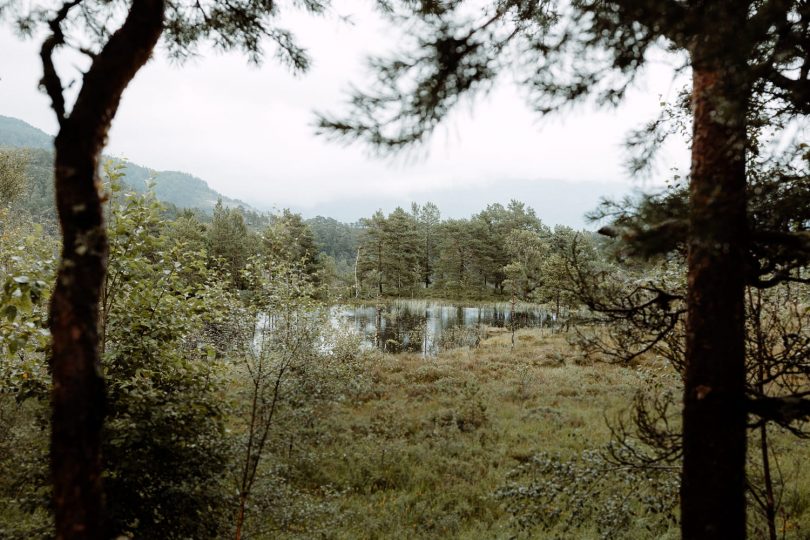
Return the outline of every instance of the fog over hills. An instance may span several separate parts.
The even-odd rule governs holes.
[[[577,228],[590,227],[584,215],[595,208],[603,197],[616,198],[627,195],[630,191],[626,185],[609,182],[577,182],[543,179],[510,179],[497,181],[483,182],[474,187],[464,186],[427,192],[414,192],[406,198],[370,193],[360,194],[309,206],[292,206],[292,210],[299,212],[305,217],[328,216],[343,222],[352,223],[363,217],[369,217],[375,210],[380,209],[387,213],[400,206],[407,210],[412,202],[424,203],[429,201],[438,205],[444,218],[465,218],[483,209],[487,204],[496,203],[507,204],[512,198],[521,201],[534,209],[543,222],[550,225],[560,224]]]
[[[147,167],[127,162],[125,182],[136,191],[145,191],[147,181],[152,177],[156,182],[155,191],[159,200],[181,207],[211,210],[220,197],[226,205],[250,207],[261,210],[277,210],[288,207],[308,218],[319,216],[331,217],[345,223],[353,223],[379,209],[387,213],[399,206],[409,209],[411,202],[423,203],[429,201],[436,203],[446,218],[466,218],[492,203],[506,204],[512,199],[520,200],[535,209],[539,217],[549,225],[560,224],[580,228],[589,226],[583,215],[595,208],[603,197],[620,197],[628,193],[628,186],[619,183],[587,181],[577,182],[541,178],[529,179],[509,179],[481,181],[454,186],[415,190],[405,196],[396,196],[385,192],[385,179],[380,179],[380,191],[347,191],[329,200],[317,202],[311,205],[286,204],[282,201],[272,206],[265,203],[260,193],[244,202],[212,189],[205,180],[180,171],[153,171]],[[52,151],[52,136],[16,118],[0,116],[0,147],[26,147]]]

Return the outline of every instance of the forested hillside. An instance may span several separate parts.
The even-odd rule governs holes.
[[[23,148],[32,148],[50,150],[53,148],[53,138],[44,132],[18,119],[0,115],[0,147]]]
[[[494,203],[467,219],[442,220],[440,209],[431,203],[410,205],[408,212],[399,207],[387,216],[379,212],[354,224],[346,224],[321,216],[306,220],[295,216],[299,227],[310,236],[330,274],[330,283],[347,298],[366,299],[374,297],[423,297],[465,299],[509,298],[513,295],[522,300],[547,301],[550,293],[543,288],[543,262],[564,237],[571,237],[576,232],[566,227],[549,228],[524,202],[512,201],[508,206]],[[136,164],[110,159],[107,166],[120,167],[124,188],[143,194],[150,190],[164,204],[169,215],[178,215],[183,209],[198,210],[197,219],[206,223],[229,211],[237,217],[244,232],[233,234],[230,251],[248,253],[256,240],[252,238],[276,219],[270,214],[256,211],[232,199],[223,199],[201,180],[180,172],[153,172]],[[0,142],[12,148],[15,142],[27,144],[11,152],[26,163],[28,180],[17,204],[50,228],[54,228],[53,184],[51,140],[46,134],[18,120],[7,118],[0,125]],[[296,215],[285,211],[286,220]],[[45,148],[29,148],[28,143]],[[241,255],[237,260],[247,260],[247,255]]]
[[[220,199],[226,206],[241,206],[249,208],[246,203],[222,195],[210,188],[205,181],[186,173],[175,171],[155,171],[130,162],[125,162],[123,182],[133,190],[143,193],[147,190],[147,182],[154,182],[153,190],[159,201],[181,208],[196,208],[210,213]],[[37,200],[31,202],[32,206],[43,207],[52,199],[52,176],[53,150],[53,138],[44,132],[18,119],[0,116],[0,147],[30,149],[33,175],[50,175],[47,179],[43,177],[34,196]]]

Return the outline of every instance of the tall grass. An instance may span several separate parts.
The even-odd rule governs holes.
[[[577,356],[562,336],[541,335],[538,331],[520,330],[513,349],[510,336],[499,334],[483,340],[477,348],[462,347],[427,358],[417,354],[386,355],[372,350],[361,359],[363,382],[341,400],[312,412],[312,422],[298,427],[293,445],[280,440],[273,473],[296,496],[276,499],[291,519],[267,532],[266,538],[321,538],[348,539],[396,538],[512,538],[521,533],[504,502],[496,496],[511,471],[541,451],[572,457],[605,444],[610,436],[603,417],[617,413],[629,403],[635,391],[652,377],[647,371],[603,365],[576,365]],[[585,522],[577,532],[590,539],[593,528]]]

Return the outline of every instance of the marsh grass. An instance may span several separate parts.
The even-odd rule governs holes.
[[[612,538],[627,540],[678,538],[678,524],[649,510],[672,499],[673,484],[617,469],[601,477],[599,454],[611,437],[607,422],[626,410],[639,390],[660,389],[678,391],[679,379],[662,360],[649,355],[630,367],[590,361],[569,344],[570,336],[532,328],[517,331],[513,348],[510,332],[491,328],[476,347],[461,347],[427,357],[420,354],[384,354],[374,350],[359,354],[356,335],[341,333],[330,353],[309,371],[296,372],[274,430],[250,510],[246,537],[257,539],[589,539]],[[0,452],[22,447],[33,449],[28,460],[0,460],[3,487],[13,490],[15,499],[0,501],[0,538],[46,538],[51,522],[44,505],[49,493],[36,487],[47,485],[46,440],[38,410],[14,406],[7,395],[0,408],[28,419],[16,431],[0,430]],[[807,443],[774,428],[768,436],[776,453],[775,466],[785,485],[778,493],[783,506],[777,520],[779,537],[792,540],[810,539],[810,454]],[[763,538],[763,521],[751,505],[749,538]],[[233,398],[238,387],[223,387],[222,400]],[[755,451],[749,461],[754,482],[757,467]],[[21,510],[42,507],[34,513]]]
[[[518,330],[513,348],[509,332],[491,331],[476,348],[460,347],[428,358],[420,354],[387,354],[368,350],[352,369],[342,370],[350,389],[337,399],[323,401],[280,425],[266,472],[268,482],[263,505],[270,513],[255,515],[254,538],[407,539],[607,538],[636,539],[678,537],[678,524],[649,515],[648,508],[620,503],[625,495],[643,488],[644,476],[618,472],[591,495],[589,487],[579,488],[585,499],[593,498],[602,514],[586,513],[582,522],[562,527],[521,526],[514,507],[523,503],[498,496],[519,480],[535,485],[527,472],[542,457],[583,466],[583,456],[592,456],[607,444],[611,433],[606,422],[628,408],[639,389],[677,388],[678,379],[661,360],[650,356],[630,367],[589,362],[567,342],[571,336],[533,329]],[[786,484],[782,525],[786,538],[808,538],[810,533],[810,472],[800,465],[809,454],[805,444],[783,433],[774,433]],[[623,528],[608,534],[598,524],[613,511]],[[528,509],[547,507],[526,502]]]
[[[296,443],[278,454],[275,464],[286,482],[314,508],[303,521],[292,520],[271,537],[356,539],[389,538],[600,538],[592,522],[564,531],[538,528],[520,529],[497,492],[507,484],[510,473],[540,454],[575,460],[584,453],[604,446],[611,436],[605,421],[628,407],[639,388],[678,383],[654,358],[633,367],[587,363],[568,343],[564,334],[547,335],[535,329],[518,331],[513,349],[510,334],[492,334],[476,348],[459,348],[426,358],[418,354],[387,355],[371,351],[362,359],[365,382],[350,397],[313,411],[312,421],[297,429]],[[785,502],[792,507],[788,537],[803,538],[797,531],[810,531],[808,501],[810,474],[800,470],[792,472],[795,488],[786,492]],[[640,519],[638,528],[628,529],[621,538],[651,538]],[[785,439],[791,446],[791,459],[800,452],[807,456],[805,445]],[[676,523],[669,531],[656,537],[676,536]],[[276,505],[293,504],[291,498]]]

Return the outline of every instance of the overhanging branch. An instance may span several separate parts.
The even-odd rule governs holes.
[[[66,114],[65,108],[64,91],[61,80],[54,66],[53,55],[56,49],[65,43],[65,38],[61,26],[69,14],[70,10],[80,4],[83,0],[74,0],[64,4],[48,24],[51,30],[51,35],[44,41],[40,51],[40,55],[43,66],[43,75],[40,84],[50,98],[52,108],[61,127]]]
[[[784,426],[799,421],[805,421],[810,419],[810,399],[807,398],[805,393],[781,397],[774,397],[760,396],[748,398],[747,405],[749,413],[759,417],[764,420],[772,421]]]

